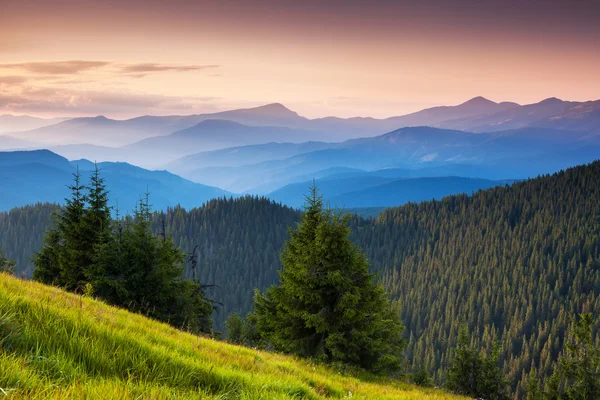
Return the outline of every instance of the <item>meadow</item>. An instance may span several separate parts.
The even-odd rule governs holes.
[[[60,289],[29,281],[24,281],[2,272],[0,280],[0,394],[12,399],[326,399],[416,399],[447,400],[463,398],[435,389],[427,389],[407,384],[401,380],[377,377],[357,370],[343,370],[284,355],[229,344],[209,338],[192,335],[146,317],[107,305],[92,298],[68,293]]]

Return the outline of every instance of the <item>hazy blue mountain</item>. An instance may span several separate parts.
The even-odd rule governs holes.
[[[142,155],[130,152],[122,148],[115,147],[101,146],[89,144],[69,144],[65,145],[47,146],[47,149],[70,160],[85,159],[101,162],[105,161],[114,162],[128,162],[143,167],[147,167],[147,165],[143,162],[145,158]]]
[[[215,185],[234,192],[269,193],[288,184],[310,179],[316,172],[335,168],[348,168],[368,171],[386,169],[406,170],[399,177],[445,176],[452,175],[491,179],[526,178],[594,160],[594,154],[600,147],[600,136],[591,136],[584,132],[561,131],[547,128],[526,128],[481,134],[427,127],[401,128],[374,138],[354,139],[335,144],[328,148],[295,155],[284,159],[272,160],[242,166],[210,167],[205,166],[195,169],[191,162],[181,174],[190,180]]]
[[[302,128],[310,120],[301,116],[279,103],[274,103],[257,107],[245,109],[232,110],[208,114],[199,115],[203,120],[210,119],[220,119],[233,121],[241,124],[253,126],[268,126],[291,127]]]
[[[497,103],[489,100],[483,97],[479,96],[465,102],[456,106],[440,106],[427,109],[414,113],[397,117],[388,118],[387,121],[392,122],[396,129],[405,126],[420,126],[422,125],[433,126],[441,122],[445,121],[494,113],[503,112],[519,108],[519,104],[511,102],[505,102]]]
[[[17,132],[31,130],[58,123],[68,119],[69,118],[49,118],[49,119],[34,117],[26,115],[16,115],[5,114],[0,116],[0,133]]]
[[[23,149],[32,147],[36,146],[34,143],[16,138],[12,136],[6,135],[0,135],[0,150],[17,149]]]
[[[198,153],[183,157],[172,162],[166,165],[167,169],[182,176],[187,172],[201,168],[208,167],[231,166],[239,166],[259,163],[265,161],[283,159],[299,154],[328,148],[336,145],[335,143],[315,142],[293,143],[281,143],[272,142],[263,144],[232,147],[216,150]]]
[[[415,126],[433,126],[444,121],[493,113],[520,107],[515,103],[507,102],[497,103],[481,97],[477,97],[455,106],[438,106],[422,110],[414,113],[382,119],[368,118],[350,118],[346,119],[334,117],[321,118],[310,121],[310,126],[315,129],[327,132],[336,132],[338,138],[343,139],[375,136],[401,128]]]
[[[48,126],[42,125],[33,129],[18,133],[17,137],[26,140],[44,143],[48,145],[84,144],[113,147],[117,147],[133,143],[149,137],[166,135],[192,127],[203,121],[219,119],[232,121],[248,125],[267,126],[294,127],[303,123],[308,120],[279,104],[271,104],[265,106],[206,114],[179,116],[142,116],[125,120],[118,120],[107,118],[103,116],[75,118]],[[12,130],[8,132],[16,132]]]
[[[253,144],[260,144],[272,142],[304,142],[315,139],[316,134],[314,132],[275,126],[250,126],[227,120],[205,120],[192,127],[173,133],[169,135],[149,138],[125,147],[124,149],[130,152],[135,152],[153,160],[162,160],[164,166],[169,161],[188,155],[208,151]]]
[[[142,117],[123,121],[111,119],[102,116],[92,117],[75,118],[52,125],[20,133],[14,135],[21,139],[44,143],[48,145],[83,144],[89,144],[114,147],[128,144],[152,136],[167,134],[181,128],[181,121],[179,117]],[[189,126],[186,122],[182,126]]]
[[[408,166],[413,167],[424,163],[429,166],[443,157],[457,157],[456,148],[470,147],[485,140],[484,136],[458,131],[450,131],[424,127],[416,128],[405,128],[374,138],[355,139],[333,145],[331,148],[299,154],[282,160],[274,160],[238,167],[205,167],[194,170],[189,168],[183,176],[194,181],[209,184],[219,184],[227,190],[238,192],[268,193],[291,182],[298,181],[297,177],[305,177],[316,172],[333,168],[347,168],[367,170],[379,169],[395,165],[401,162]],[[439,155],[443,151],[448,154]]]
[[[61,203],[70,194],[66,186],[72,183],[73,174],[78,166],[85,184],[94,165],[88,159],[71,162],[64,158],[47,150],[38,151],[0,152],[0,184],[3,189],[0,193],[0,210],[6,210],[13,207],[45,201]],[[98,163],[111,193],[112,205],[119,204],[119,208],[124,211],[132,211],[138,199],[148,190],[151,194],[151,203],[157,209],[162,209],[179,204],[189,207],[198,206],[210,199],[230,194],[218,188],[197,184],[165,171],[150,171],[124,163]]]
[[[429,200],[433,198],[440,198],[449,194],[468,193],[472,191],[513,182],[513,180],[492,180],[446,176],[409,178],[412,171],[403,169],[387,169],[369,172],[365,171],[339,173],[314,180],[325,200],[333,208],[389,207],[403,204],[409,201]],[[286,205],[298,208],[304,204],[304,195],[313,183],[312,179],[301,182],[290,184],[268,194],[267,197]]]
[[[414,113],[382,119],[357,117],[351,118],[330,117],[313,119],[306,118],[278,103],[258,107],[203,114],[182,116],[143,116],[126,120],[115,120],[100,116],[92,118],[76,118],[51,125],[44,125],[58,121],[44,120],[41,127],[10,135],[21,139],[48,145],[89,144],[112,147],[118,147],[156,136],[161,136],[186,129],[207,120],[227,120],[250,126],[287,127],[304,131],[306,137],[302,140],[339,141],[356,138],[377,136],[403,127],[422,126],[433,126],[441,128],[479,132],[485,132],[532,127],[544,127],[565,130],[598,132],[600,119],[600,101],[578,102],[563,101],[555,98],[547,99],[538,103],[521,106],[515,103],[506,102],[496,103],[480,96],[458,105],[433,107]],[[229,146],[238,146],[246,143],[229,143]]]
[[[600,133],[600,101],[576,102],[565,101],[555,98],[550,98],[540,102],[509,109],[499,112],[472,117],[441,122],[437,126],[445,128],[466,130],[476,132],[488,132],[499,131],[529,127],[542,127],[562,130]]]
[[[501,185],[512,184],[514,180],[495,181],[475,178],[455,177],[433,177],[427,178],[398,179],[384,184],[339,194],[326,199],[332,207],[345,208],[368,207],[387,207],[398,206],[410,202],[418,202],[435,199],[440,199],[446,196],[463,193],[470,194],[479,190]]]
[[[290,184],[266,195],[273,200],[289,206],[299,208],[304,204],[304,196],[308,191],[314,182],[318,185],[320,192],[323,195],[326,202],[335,197],[350,191],[360,191],[390,182],[391,179],[368,174],[360,176],[335,178],[329,177],[321,179],[309,180],[297,183]],[[353,207],[362,207],[359,205],[346,205],[342,204],[342,206]]]

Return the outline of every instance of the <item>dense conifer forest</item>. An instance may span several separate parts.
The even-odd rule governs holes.
[[[598,317],[600,309],[600,161],[553,175],[479,192],[472,196],[462,195],[385,210],[377,219],[351,218],[352,240],[361,247],[384,286],[400,304],[402,321],[405,327],[406,355],[415,370],[424,368],[438,383],[446,376],[452,349],[456,346],[461,325],[469,329],[471,346],[491,350],[497,340],[500,344],[498,357],[517,397],[522,398],[530,376],[547,377],[552,373],[571,323],[571,315],[590,312]],[[227,315],[236,311],[243,315],[252,310],[254,289],[264,290],[278,281],[279,254],[288,237],[288,229],[299,221],[300,213],[262,198],[245,197],[238,199],[218,199],[192,210],[175,208],[153,215],[153,230],[159,233],[163,228],[187,254],[198,245],[198,279],[204,284],[215,285],[207,291],[208,297],[222,304],[214,316],[216,328],[221,330]],[[35,205],[0,214],[0,245],[6,257],[17,262],[17,274],[26,272],[29,257],[41,246],[44,231],[51,221],[52,205]],[[185,274],[190,278],[193,273],[189,262]]]

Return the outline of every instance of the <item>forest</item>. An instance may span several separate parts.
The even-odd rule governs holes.
[[[460,326],[467,326],[473,347],[490,349],[499,341],[499,358],[504,372],[518,398],[523,398],[531,377],[549,377],[564,346],[572,316],[582,313],[598,314],[600,305],[600,162],[511,185],[485,190],[471,196],[461,195],[388,209],[376,218],[351,217],[352,240],[361,247],[379,280],[399,303],[406,344],[405,352],[413,370],[423,368],[437,383],[444,379],[452,349],[458,345]],[[212,286],[205,295],[221,304],[213,316],[217,330],[223,329],[225,320],[233,311],[243,315],[252,310],[254,289],[263,290],[278,282],[279,254],[289,236],[288,230],[300,220],[300,213],[264,198],[245,197],[238,199],[218,198],[190,211],[177,207],[151,215],[154,232],[165,230],[186,254],[197,246],[198,276],[200,282]],[[45,229],[51,225],[53,205],[39,204],[0,214],[0,244],[6,256],[17,263],[17,274],[31,276],[30,257],[41,247]],[[190,278],[193,272],[189,263],[184,274]]]

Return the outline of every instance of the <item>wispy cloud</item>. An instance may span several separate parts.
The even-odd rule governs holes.
[[[119,70],[120,72],[128,74],[141,74],[155,72],[160,72],[173,71],[180,72],[197,71],[201,70],[218,68],[221,66],[212,64],[208,65],[173,65],[154,63],[139,63],[137,64],[129,64],[121,66]]]
[[[75,90],[63,88],[56,88],[20,86],[8,91],[0,90],[0,109],[12,113],[28,113],[37,114],[58,113],[66,115],[90,115],[105,114],[117,116],[127,116],[139,114],[190,113],[215,109],[220,99],[215,97],[195,97],[185,98],[157,95],[138,94],[123,92],[110,92]]]
[[[126,115],[156,113],[156,114],[206,111],[215,108],[220,99],[211,97],[175,97],[137,93],[127,90],[119,90],[115,87],[126,85],[127,80],[153,74],[201,71],[218,68],[218,65],[143,63],[119,63],[107,61],[94,61],[73,60],[50,62],[25,62],[0,64],[0,71],[5,72],[0,77],[0,110],[9,112],[42,114],[55,113],[67,115],[97,114]]]
[[[0,68],[7,69],[18,69],[37,74],[57,75],[74,74],[93,69],[104,67],[109,65],[112,63],[105,61],[95,61],[73,60],[68,61],[40,62],[9,63],[7,64],[0,64]]]
[[[19,76],[0,76],[0,85],[3,85],[10,86],[23,83],[27,81],[28,79],[27,77]]]
[[[126,75],[132,77],[142,77],[149,73],[168,72],[183,72],[198,71],[219,68],[221,65],[211,64],[205,65],[189,64],[185,65],[152,63],[142,63],[122,64],[106,61],[67,60],[69,61],[33,62],[11,63],[0,64],[0,69],[14,69],[36,74],[51,75],[72,75],[91,70],[98,69],[108,69],[116,74]]]

